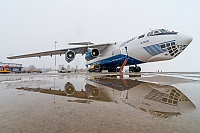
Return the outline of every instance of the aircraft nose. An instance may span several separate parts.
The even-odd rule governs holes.
[[[196,110],[196,106],[189,100],[190,101],[179,101],[178,104],[177,104],[179,109],[181,113],[186,113]]]
[[[176,40],[177,45],[189,45],[193,39],[191,36],[181,33],[177,33]]]

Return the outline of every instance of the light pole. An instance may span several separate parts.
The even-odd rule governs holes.
[[[55,71],[56,69],[56,54],[55,56]],[[55,49],[56,51],[56,46],[57,42],[55,40]]]

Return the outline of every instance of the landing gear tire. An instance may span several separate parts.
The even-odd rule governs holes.
[[[120,70],[120,68],[116,68],[116,72],[119,72]]]
[[[129,67],[129,71],[134,72],[140,72],[141,70],[142,69],[138,66],[134,67]]]
[[[136,68],[136,72],[140,72],[141,71],[141,67],[137,66]]]
[[[136,72],[136,68],[134,67],[129,67],[129,71],[132,72]]]
[[[116,68],[110,67],[108,70],[108,72],[116,72]]]

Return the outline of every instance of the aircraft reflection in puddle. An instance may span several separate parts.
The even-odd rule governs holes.
[[[60,90],[54,90],[50,89],[50,90],[38,88],[16,88],[18,89],[22,89],[24,90],[37,92],[65,96],[79,98],[75,100],[68,100],[68,102],[89,103],[93,101],[99,101],[121,103],[126,104],[132,107],[150,114],[156,117],[163,118],[168,118],[174,116],[180,115],[182,114],[196,109],[196,106],[180,91],[176,88],[172,86],[167,85],[163,85],[152,83],[144,82],[136,80],[129,79],[125,79],[122,77],[119,78],[115,77],[101,76],[103,77],[95,77],[87,78],[86,81],[85,89],[77,91],[73,84],[69,82],[66,83],[64,87],[64,91]]]
[[[138,80],[124,79],[122,77],[118,78],[98,77],[96,78],[92,78],[88,79],[88,83],[98,88],[103,88],[107,90],[108,94],[109,97],[114,100],[118,103],[122,102],[132,107],[151,114],[151,115],[162,118],[166,118],[179,115],[196,109],[196,106],[180,91],[176,88],[172,86],[166,85],[162,85],[158,84],[139,81]],[[113,91],[108,92],[109,88],[112,88]]]

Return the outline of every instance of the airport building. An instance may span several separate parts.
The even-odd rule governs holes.
[[[0,62],[0,70],[1,70],[5,67],[7,67],[10,71],[11,72],[21,72],[22,68],[23,68],[22,65],[23,64],[11,63],[6,63]]]

